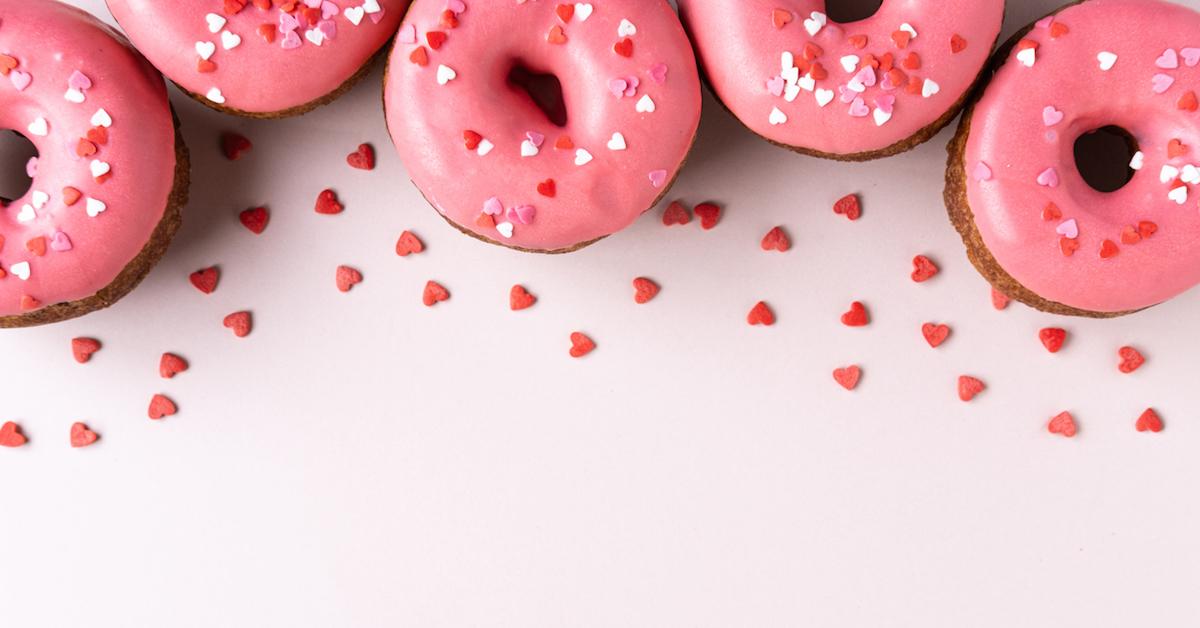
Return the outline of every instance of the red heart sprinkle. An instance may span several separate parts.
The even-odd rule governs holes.
[[[240,222],[248,229],[255,234],[261,234],[265,229],[269,221],[269,211],[264,207],[257,207],[242,211],[239,215]]]
[[[571,347],[569,351],[569,355],[574,358],[580,358],[592,352],[596,347],[595,342],[588,336],[580,332],[574,332],[570,335]]]
[[[151,399],[148,410],[148,415],[150,419],[157,420],[177,413],[177,407],[172,400],[161,394],[155,394]]]
[[[28,442],[26,437],[22,433],[19,426],[16,423],[9,421],[0,426],[0,446],[13,448],[22,446]]]
[[[228,132],[222,134],[220,138],[221,149],[223,154],[228,160],[235,161],[239,159],[245,153],[252,149],[252,144],[250,140],[244,136],[236,133]]]
[[[913,265],[914,269],[911,275],[912,281],[920,283],[927,281],[939,273],[939,269],[935,263],[929,258],[923,255],[918,255],[913,260]]]
[[[448,38],[448,37],[444,32],[438,31],[429,31],[426,35],[426,39],[429,46],[432,50],[439,50]]]
[[[1189,90],[1181,96],[1177,103],[1177,109],[1185,111],[1194,112],[1200,109],[1200,103],[1195,92]]]
[[[431,307],[442,301],[447,301],[450,297],[450,293],[443,286],[433,280],[427,282],[423,292],[423,303],[427,306]]]
[[[477,149],[480,143],[483,139],[483,135],[471,130],[465,130],[463,133],[463,137],[466,149],[473,151]]]
[[[911,40],[912,36],[910,33],[904,30],[897,30],[892,33],[891,37],[896,46],[902,49],[907,47]]]
[[[632,39],[624,38],[616,43],[613,48],[614,52],[620,56],[628,58],[632,56],[634,47]]]
[[[1049,30],[1050,32],[1051,38],[1056,39],[1070,32],[1069,29],[1065,24],[1058,22],[1052,22]]]
[[[991,298],[994,309],[999,310],[1004,310],[1009,306],[1011,299],[1006,295],[993,287],[991,290]]]
[[[537,299],[534,295],[530,293],[521,285],[513,285],[510,291],[510,309],[513,311],[518,311],[530,308],[536,303]]]
[[[705,202],[694,207],[694,213],[700,218],[701,226],[704,230],[709,230],[715,227],[719,222],[721,215],[721,207],[711,202]]]
[[[1174,158],[1185,155],[1189,152],[1189,147],[1181,142],[1179,139],[1171,139],[1168,143],[1167,153],[1169,158]]]
[[[1137,431],[1142,432],[1148,431],[1157,433],[1163,431],[1164,424],[1160,416],[1152,409],[1148,409],[1137,419],[1136,426]]]
[[[475,221],[476,226],[485,231],[495,228],[496,224],[494,217],[485,213],[480,213],[477,217]]]
[[[1129,374],[1139,369],[1146,361],[1144,356],[1136,349],[1132,347],[1126,346],[1119,349],[1118,354],[1121,360],[1118,367],[1121,373]]]
[[[764,251],[770,251],[775,250],[781,252],[787,252],[791,247],[791,242],[781,226],[776,226],[769,231],[763,238],[760,245]]]
[[[80,364],[87,363],[95,353],[101,349],[101,344],[97,339],[82,337],[73,338],[71,342],[72,353],[75,360]]]
[[[575,9],[574,4],[558,4],[555,9],[557,15],[562,22],[566,23],[570,21],[574,15]]]
[[[546,37],[547,41],[552,44],[559,45],[565,44],[568,40],[562,27],[562,26],[556,24],[552,26]]]
[[[570,150],[576,148],[570,136],[566,135],[560,135],[555,142],[555,148],[559,150]]]
[[[175,377],[177,374],[185,371],[190,367],[185,359],[175,354],[167,352],[162,354],[160,361],[159,372],[161,377],[168,379]]]
[[[927,342],[931,347],[936,348],[943,344],[948,338],[951,332],[951,328],[943,324],[925,323],[922,327],[922,333]]]
[[[1061,237],[1059,242],[1061,250],[1064,256],[1071,257],[1080,248],[1080,244],[1078,240],[1064,237]]]
[[[969,402],[984,390],[986,386],[982,381],[974,377],[964,375],[959,377],[958,382],[958,394],[960,399],[965,402]]]
[[[374,169],[375,165],[375,153],[373,148],[370,144],[364,143],[358,146],[355,152],[348,154],[346,160],[349,166],[357,169],[370,171]]]
[[[423,243],[416,235],[406,229],[400,236],[396,244],[396,252],[398,256],[405,257],[423,252],[425,248]]]
[[[97,433],[91,430],[83,422],[76,422],[71,426],[70,433],[70,445],[74,448],[79,448],[88,446],[96,442],[99,437]]]
[[[552,179],[548,179],[537,184],[537,190],[539,194],[553,199],[556,195],[556,182]]]
[[[240,338],[249,335],[252,328],[252,322],[251,313],[247,311],[239,311],[227,315],[223,320],[223,325],[232,330],[235,336]]]
[[[47,246],[45,237],[41,236],[33,238],[26,242],[26,249],[32,254],[36,256],[44,256]]]
[[[204,294],[210,294],[215,291],[219,280],[219,270],[216,266],[195,271],[188,276],[191,284]]]
[[[98,151],[98,147],[92,142],[85,138],[80,138],[77,143],[75,151],[76,155],[80,157],[87,157],[93,155]]]
[[[966,49],[967,45],[967,41],[958,34],[954,34],[951,38],[950,46],[953,54],[959,53]]]
[[[1135,226],[1125,226],[1122,231],[1121,238],[1122,243],[1128,245],[1133,245],[1139,243],[1143,238]]]
[[[660,291],[660,286],[650,279],[643,277],[638,277],[633,280],[633,285],[635,289],[635,294],[634,299],[637,304],[644,304],[655,298]]]
[[[419,66],[424,67],[428,65],[429,61],[428,53],[424,47],[418,46],[409,54],[409,60],[413,63]]]
[[[855,300],[851,305],[849,310],[841,316],[841,321],[845,326],[854,327],[861,327],[869,324],[869,314],[864,304]]]
[[[855,48],[860,50],[866,47],[869,41],[867,36],[863,35],[855,35],[848,38],[848,42]]]
[[[776,29],[781,29],[794,20],[794,16],[790,11],[783,9],[777,8],[772,11],[772,21]]]
[[[340,214],[344,210],[344,206],[340,203],[336,194],[332,189],[325,189],[319,194],[314,207],[316,213],[328,215]]]
[[[833,370],[833,378],[837,383],[847,390],[854,390],[859,383],[861,376],[861,368],[856,365]]]
[[[197,72],[202,73],[211,73],[217,71],[217,66],[215,62],[199,58],[197,61]]]
[[[836,214],[845,215],[849,220],[854,221],[859,219],[861,215],[861,205],[858,196],[854,194],[850,194],[838,200],[834,205],[833,209]]]
[[[1156,223],[1148,221],[1140,221],[1137,228],[1139,233],[1143,239],[1149,238],[1159,231]]]
[[[1043,209],[1042,218],[1046,221],[1055,221],[1062,218],[1062,212],[1052,201]]]
[[[269,44],[274,43],[277,30],[277,25],[269,23],[259,24],[256,30],[257,34],[264,39],[265,42]]]
[[[1051,419],[1048,425],[1048,431],[1053,434],[1058,434],[1069,438],[1075,436],[1077,432],[1077,425],[1073,416],[1068,412],[1064,412]]]
[[[777,321],[773,312],[765,302],[759,301],[752,309],[747,316],[747,322],[752,326],[756,325],[771,326]]]
[[[37,299],[29,295],[22,295],[20,299],[20,308],[24,311],[30,311],[39,308],[42,304]]]
[[[664,212],[662,221],[665,226],[680,225],[688,224],[691,220],[691,215],[686,206],[679,201],[673,201],[668,206]]]
[[[1053,354],[1059,352],[1063,346],[1067,337],[1067,333],[1064,329],[1058,328],[1044,328],[1039,331],[1039,339],[1047,350]]]
[[[356,285],[362,282],[364,276],[356,269],[345,265],[341,265],[336,268],[335,280],[337,288],[340,292],[348,292]]]
[[[78,189],[68,186],[63,188],[62,192],[64,205],[73,206],[82,197],[82,193]]]
[[[457,16],[452,10],[447,9],[442,12],[439,23],[443,27],[449,29],[454,29],[458,27],[459,23]]]

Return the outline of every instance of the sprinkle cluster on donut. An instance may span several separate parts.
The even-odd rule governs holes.
[[[18,326],[62,320],[110,304],[134,286],[154,263],[174,231],[186,186],[186,153],[177,154],[176,132],[162,77],[107,27],[84,12],[54,1],[0,0],[0,128],[13,129],[30,139],[39,153],[25,167],[32,180],[29,190],[0,210],[0,326]]]
[[[1088,0],[1037,22],[1013,41],[991,83],[963,121],[951,150],[947,200],[952,216],[968,244],[972,259],[985,275],[1007,293],[1041,309],[1067,314],[1106,316],[1142,309],[1169,299],[1200,282],[1200,212],[1197,207],[1200,172],[1200,13],[1160,0]],[[1112,125],[1124,130],[1132,143],[1131,180],[1115,192],[1102,192],[1090,186],[1078,171],[1073,149],[1079,137]]]
[[[863,160],[896,154],[927,140],[955,116],[989,56],[1001,29],[1004,0],[884,0],[876,13],[867,19],[839,25],[826,16],[825,0],[680,0],[680,12],[693,39],[710,86],[729,110],[754,132],[773,142],[816,156],[847,160]]]
[[[335,98],[359,76],[373,56],[394,34],[408,4],[407,0],[148,0],[106,0],[111,12],[143,54],[170,79],[203,103],[221,110],[256,117],[274,117],[302,113]]]
[[[401,28],[389,64],[384,98],[389,130],[412,179],[434,207],[459,228],[482,239],[524,250],[558,252],[575,249],[626,227],[660,198],[673,180],[694,140],[700,117],[699,81],[692,51],[674,12],[664,0],[595,0],[591,2],[415,0]],[[554,76],[561,86],[561,103],[550,93],[539,107],[536,93],[517,77]]]

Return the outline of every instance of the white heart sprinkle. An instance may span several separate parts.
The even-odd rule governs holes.
[[[576,3],[574,16],[581,21],[585,21],[592,15],[594,8],[592,4],[588,3]]]
[[[105,109],[101,108],[92,116],[90,121],[93,126],[104,127],[106,128],[111,126],[113,121]]]
[[[537,145],[536,145],[530,140],[527,139],[522,142],[520,151],[521,157],[530,157],[538,155],[540,151]]]
[[[491,152],[494,147],[493,143],[486,139],[482,139],[477,147],[477,154],[480,156],[485,156]]]
[[[635,106],[635,110],[640,113],[648,113],[656,111],[656,105],[648,94],[642,96]]]
[[[359,26],[365,15],[365,10],[361,7],[349,7],[343,10],[343,14],[349,22],[356,26]]]
[[[806,91],[812,91],[815,89],[816,81],[812,78],[811,74],[807,74],[800,78],[798,82],[798,87]]]
[[[789,51],[784,51],[781,55],[781,71],[786,71],[794,67],[794,55]]]
[[[320,46],[322,45],[325,39],[324,33],[318,29],[310,29],[305,32],[305,38],[315,45]]]
[[[378,0],[364,0],[363,4],[362,6],[367,13],[371,14],[379,12],[383,9],[381,7],[378,3]]]
[[[840,58],[840,63],[846,73],[853,73],[856,71],[861,60],[859,56],[855,55],[847,55]]]
[[[607,146],[610,150],[617,151],[621,151],[626,150],[627,146],[624,136],[619,132],[615,132],[607,144]]]
[[[577,149],[574,163],[577,166],[581,166],[585,165],[593,160],[593,156],[587,150],[580,148],[582,149]]]
[[[213,87],[207,92],[206,97],[209,100],[217,104],[222,104],[226,101],[220,89],[216,87]]]
[[[799,68],[795,67],[791,67],[782,71],[780,76],[789,84],[794,84],[800,79]]]
[[[83,91],[73,88],[69,88],[64,94],[64,99],[75,104],[80,104],[86,101],[86,96]]]
[[[198,55],[204,60],[208,60],[212,57],[216,50],[216,44],[210,41],[200,41],[195,43],[195,49]]]
[[[12,265],[9,270],[11,274],[17,277],[23,281],[28,280],[30,276],[30,264],[24,261]]]
[[[801,87],[798,85],[786,85],[784,93],[784,97],[787,102],[794,102],[801,92]]]
[[[890,120],[892,116],[892,112],[887,112],[877,107],[873,112],[873,117],[877,126],[882,126]]]
[[[787,116],[782,111],[776,107],[770,112],[768,120],[771,125],[781,125],[787,122],[788,120]]]
[[[827,23],[828,18],[824,13],[813,11],[809,18],[805,19],[804,24],[806,30],[810,36],[815,36]]]
[[[98,178],[110,172],[111,166],[106,162],[99,160],[93,160],[90,164],[90,172],[94,178]]]
[[[817,89],[814,95],[819,106],[824,107],[834,100],[835,94],[833,90],[821,89]]]
[[[635,35],[637,32],[637,28],[633,23],[626,19],[622,19],[617,31],[619,37],[627,37]]]
[[[46,192],[38,190],[34,190],[31,194],[31,201],[34,209],[41,209],[49,202],[50,198]]]
[[[914,27],[910,24],[906,22],[900,25],[899,30],[906,32],[910,34],[911,38],[917,38],[917,32]]]
[[[42,117],[37,117],[28,127],[28,131],[31,135],[38,136],[45,136],[48,134],[49,130],[48,122]]]
[[[928,98],[940,92],[940,87],[937,83],[930,79],[926,79],[922,87],[922,97]]]
[[[1200,170],[1195,165],[1189,164],[1181,168],[1180,180],[1185,183],[1192,184],[1200,183]]]
[[[226,51],[237,47],[242,42],[241,37],[228,31],[221,32],[221,38],[222,46]]]
[[[503,222],[496,225],[496,229],[503,237],[507,238],[511,238],[513,234],[514,227],[512,223],[508,222]]]
[[[1068,239],[1077,239],[1079,235],[1079,230],[1077,221],[1074,219],[1069,219],[1059,224],[1056,228],[1056,233]]]
[[[212,13],[208,13],[205,17],[207,23],[208,29],[210,33],[217,33],[223,28],[227,22],[226,18],[218,14]]]
[[[86,201],[86,212],[88,216],[94,218],[105,211],[107,208],[106,204],[99,200],[92,198],[88,198]]]
[[[448,82],[457,78],[457,73],[451,68],[445,65],[439,65],[437,72],[437,82],[441,85],[446,85]]]
[[[1160,183],[1169,183],[1175,180],[1179,176],[1180,172],[1178,168],[1170,165],[1164,165],[1160,172]]]
[[[1117,55],[1111,52],[1103,51],[1096,56],[1099,63],[1099,66],[1102,71],[1108,71],[1113,68],[1118,59]]]
[[[1188,195],[1188,188],[1185,186],[1180,186],[1171,190],[1168,195],[1168,199],[1175,201],[1177,204],[1182,205],[1186,203]]]
[[[1026,67],[1034,67],[1036,60],[1036,49],[1031,47],[1019,51],[1016,55],[1017,60]]]
[[[24,204],[18,213],[17,218],[18,222],[25,223],[34,220],[37,216],[35,209],[30,204]]]
[[[1137,151],[1133,156],[1129,165],[1130,168],[1134,170],[1141,170],[1144,165],[1144,160],[1145,156],[1142,151]]]

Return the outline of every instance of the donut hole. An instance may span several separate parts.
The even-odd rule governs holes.
[[[32,184],[32,179],[27,173],[27,164],[31,158],[38,156],[38,152],[35,146],[28,138],[16,131],[6,133],[0,133],[0,204],[6,205],[12,200],[24,196],[29,190]]]
[[[845,24],[855,22],[869,18],[875,15],[883,4],[883,0],[826,0],[826,15],[830,21]]]
[[[1109,125],[1087,132],[1078,137],[1074,146],[1074,155],[1077,169],[1084,181],[1095,190],[1105,193],[1115,192],[1130,182],[1136,172],[1129,166],[1138,149],[1137,142],[1131,133],[1121,127]]]
[[[559,127],[565,127],[568,119],[566,105],[560,80],[554,74],[538,72],[517,61],[512,67],[507,77],[508,84],[519,92],[527,96],[535,107],[541,111],[551,123]]]

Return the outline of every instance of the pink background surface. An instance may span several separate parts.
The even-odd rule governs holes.
[[[173,93],[195,161],[193,197],[178,241],[142,287],[109,311],[53,327],[0,333],[0,420],[19,420],[32,443],[0,454],[0,622],[13,626],[1012,626],[1192,625],[1200,621],[1199,455],[1197,293],[1115,322],[1058,319],[1018,306],[996,313],[941,207],[946,132],[914,152],[882,162],[849,166],[792,155],[756,139],[708,99],[699,142],[672,196],[728,205],[718,228],[662,227],[656,213],[596,246],[566,257],[529,256],[479,244],[448,228],[408,183],[383,129],[378,67],[370,79],[337,103],[299,119],[266,123],[222,117]],[[241,162],[224,161],[215,144],[221,130],[242,130],[256,146]],[[271,225],[257,238],[238,224],[237,211],[264,202],[272,208]],[[187,273],[215,262],[224,272],[218,292],[205,297],[188,284]],[[380,153],[376,172],[352,171],[343,159],[360,141],[372,141]],[[1045,433],[1045,420],[1064,409],[1076,413],[1082,433],[1069,441]],[[796,247],[787,254],[761,252],[757,240],[776,223],[786,225]],[[1053,1],[1012,1],[1006,34],[1054,6]],[[1126,343],[1141,347],[1150,361],[1133,376],[1116,372],[1116,349]],[[909,262],[918,252],[934,256],[944,272],[929,284],[911,283]],[[868,302],[875,320],[865,329],[845,329],[837,319],[854,298]],[[69,338],[94,335],[106,346],[86,367],[71,361]],[[168,349],[189,358],[192,369],[170,381],[157,377],[157,356]],[[850,362],[864,365],[864,381],[854,394],[836,387],[829,371]],[[348,209],[340,216],[317,216],[312,201],[324,187],[336,187]],[[157,423],[145,418],[148,399],[158,391],[178,401],[180,414]],[[634,305],[630,280],[640,274],[657,279],[664,291],[650,305]],[[567,358],[567,335],[578,328],[591,334],[600,347],[583,361]],[[939,351],[928,348],[918,330],[925,321],[947,321],[955,333]],[[758,299],[769,300],[780,320],[773,328],[750,328],[743,317]],[[852,224],[829,210],[847,192],[862,192],[865,216]],[[224,314],[253,309],[257,328],[241,340],[220,325]],[[1073,336],[1059,356],[1041,349],[1037,329],[1063,325]],[[401,260],[392,245],[405,227],[424,237],[427,253]],[[990,388],[970,405],[956,399],[955,377],[979,375]],[[1168,425],[1162,435],[1138,434],[1132,423],[1147,406],[1158,408]],[[103,439],[88,450],[68,448],[68,427],[85,420]],[[333,288],[338,263],[362,268],[366,281],[348,295]],[[509,312],[506,292],[519,281],[541,298],[533,310]],[[426,279],[444,282],[454,298],[430,310],[419,302]],[[100,0],[77,3],[108,18]]]

